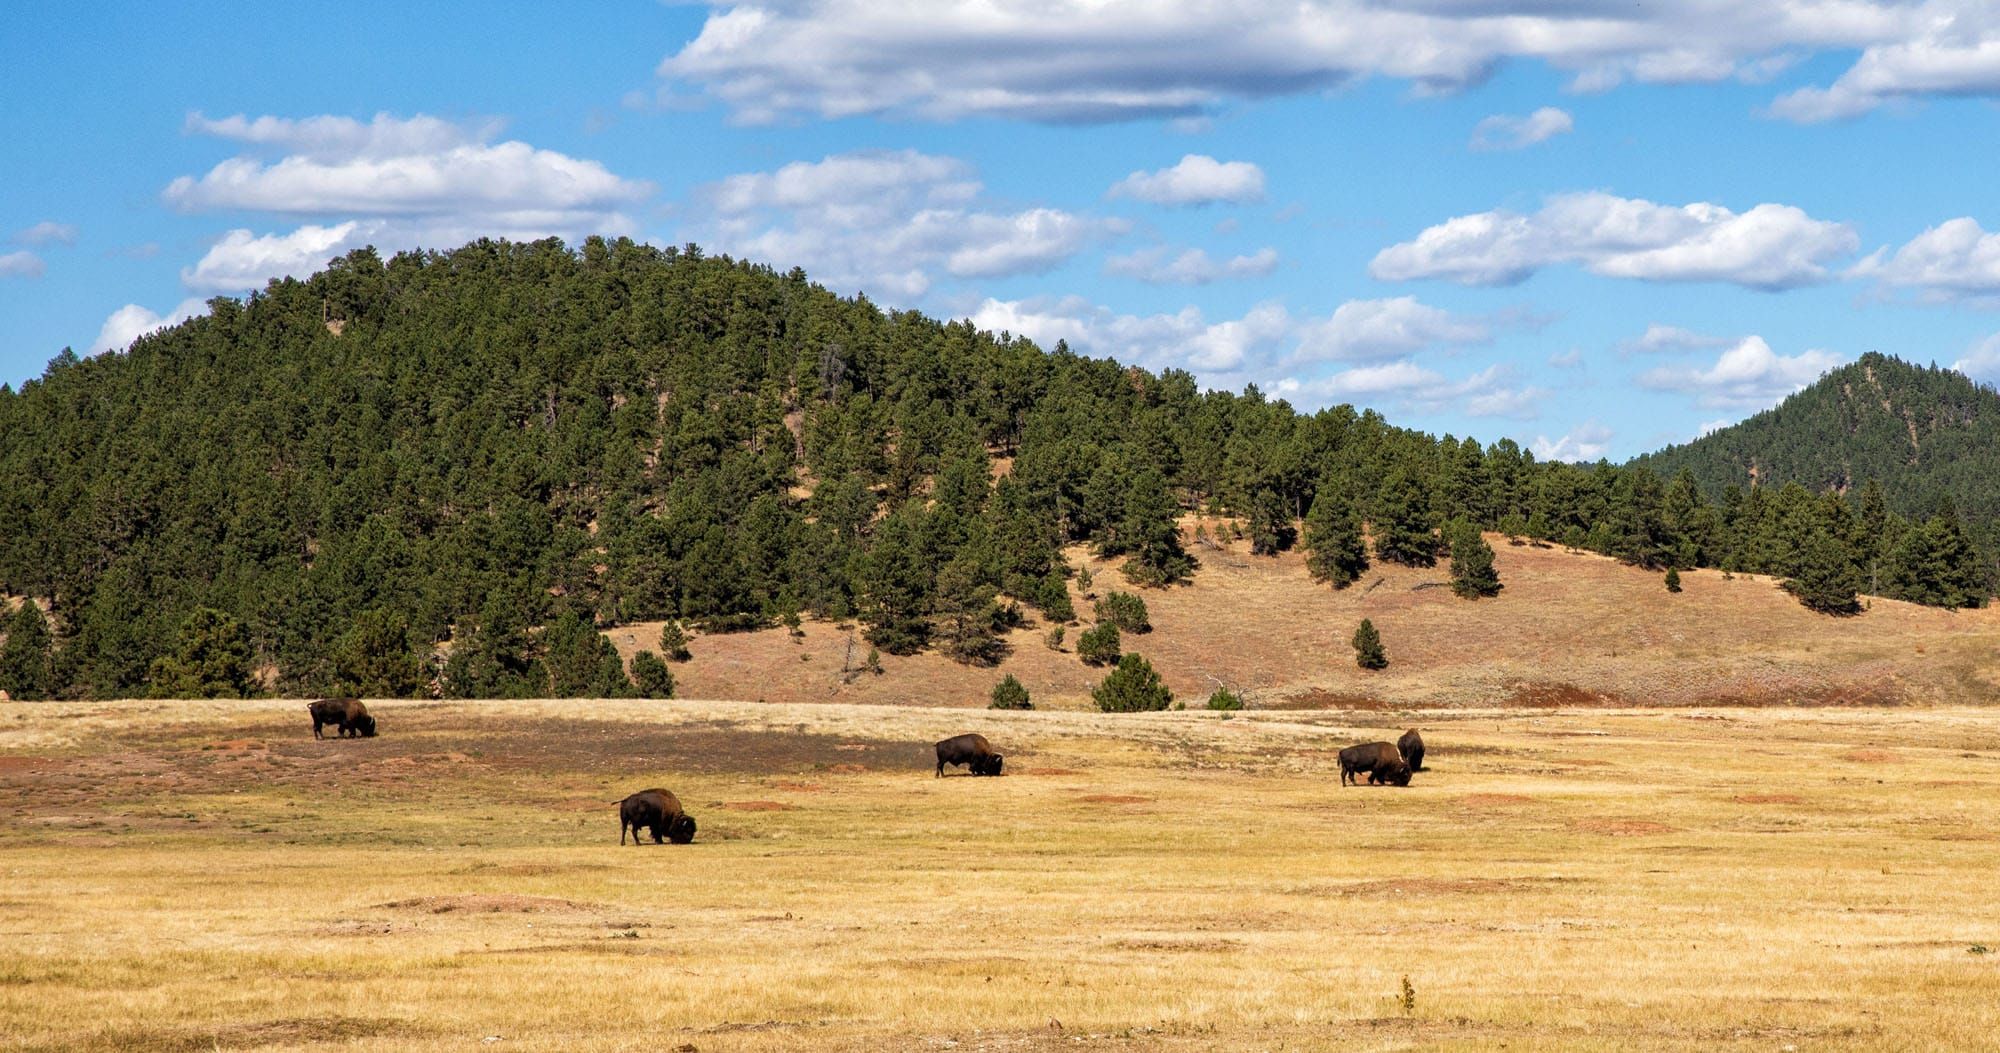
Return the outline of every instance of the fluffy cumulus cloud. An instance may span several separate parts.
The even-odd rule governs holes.
[[[1679,327],[1655,323],[1648,326],[1642,336],[1623,342],[1619,349],[1629,354],[1666,354],[1708,349],[1727,345],[1731,343],[1729,339],[1704,335]]]
[[[1862,112],[1891,97],[2000,93],[2000,57],[1991,7],[1982,0],[1672,0],[1622,5],[1543,0],[1239,0],[1229,3],[1164,0],[708,0],[711,11],[699,35],[662,61],[658,71],[670,90],[702,92],[723,102],[739,122],[768,122],[799,113],[830,117],[890,113],[936,119],[981,115],[1059,122],[1198,117],[1230,101],[1317,92],[1376,75],[1408,82],[1420,93],[1450,92],[1480,82],[1509,60],[1538,61],[1569,75],[1575,91],[1606,90],[1628,80],[1658,83],[1762,81],[1791,61],[1817,52],[1862,53],[1834,83],[1778,99],[1773,112],[1802,121]]]
[[[1531,451],[1540,459],[1575,463],[1596,461],[1604,457],[1609,450],[1613,432],[1595,420],[1585,422],[1553,440],[1544,435],[1536,437],[1530,444]]]
[[[78,238],[78,229],[73,225],[48,220],[44,220],[16,233],[14,239],[17,243],[37,247],[51,245],[73,246]]]
[[[1828,281],[1830,264],[1857,251],[1856,233],[1844,224],[1815,219],[1796,207],[1764,203],[1741,213],[1704,201],[1676,207],[1596,191],[1553,196],[1534,214],[1520,214],[1505,209],[1456,217],[1422,231],[1415,239],[1383,249],[1370,264],[1370,273],[1380,280],[1441,279],[1468,285],[1515,285],[1546,267],[1573,262],[1599,275],[1655,281],[1717,281],[1763,290],[1776,290]]]
[[[1221,162],[1206,155],[1188,154],[1172,167],[1153,171],[1135,171],[1109,189],[1108,196],[1123,197],[1170,206],[1202,205],[1222,202],[1243,203],[1262,201],[1265,191],[1265,174],[1255,163],[1240,161]]]
[[[125,350],[137,338],[205,313],[208,307],[201,298],[191,298],[181,302],[163,315],[138,304],[128,304],[114,312],[107,318],[89,349],[91,354]]]
[[[1637,381],[1643,388],[1692,394],[1702,407],[1766,407],[1803,388],[1843,362],[1841,356],[1825,350],[1806,350],[1790,357],[1777,354],[1762,337],[1752,335],[1724,351],[1710,367],[1659,367],[1640,374]]]
[[[1409,299],[1348,302],[1326,316],[1298,315],[1274,301],[1258,304],[1238,318],[1211,321],[1196,307],[1152,315],[1122,314],[1075,296],[1011,301],[988,299],[970,317],[980,328],[1025,335],[1048,347],[1060,339],[1079,351],[1158,368],[1183,368],[1222,388],[1256,382],[1277,396],[1312,405],[1348,401],[1426,411],[1450,409],[1476,416],[1533,417],[1548,391],[1519,384],[1512,368],[1497,365],[1457,380],[1413,360],[1419,353],[1486,341],[1490,336],[1490,323],[1455,316]],[[1343,367],[1323,375],[1302,374],[1302,368],[1329,361]]]
[[[21,250],[0,255],[0,278],[41,278],[46,271],[46,264],[39,256],[32,252]]]
[[[1988,337],[1969,348],[1964,355],[1953,363],[1951,368],[1960,372],[1977,381],[1988,384],[2000,384],[2000,332]]]
[[[1191,248],[1176,252],[1161,245],[1110,258],[1105,265],[1106,273],[1135,278],[1151,285],[1203,285],[1226,279],[1258,277],[1270,274],[1280,261],[1275,248],[1265,247],[1254,253],[1217,260],[1201,248]]]
[[[457,123],[423,115],[403,119],[380,113],[367,122],[339,116],[209,118],[197,113],[187,119],[188,132],[245,143],[251,152],[224,160],[202,175],[178,177],[163,190],[163,200],[183,212],[246,211],[317,219],[288,232],[259,234],[247,229],[229,230],[183,278],[190,289],[237,293],[277,276],[309,274],[334,255],[370,242],[384,249],[452,245],[481,236],[527,238],[629,233],[636,226],[621,210],[650,194],[650,185],[617,176],[595,161],[574,158],[517,141],[492,142],[501,129],[496,121]]]
[[[691,232],[715,248],[784,267],[801,266],[829,287],[908,302],[926,295],[940,277],[975,279],[1048,271],[1091,245],[1126,229],[1123,223],[1045,207],[1006,209],[982,203],[983,188],[969,167],[959,160],[906,151],[838,154],[818,161],[792,163],[774,171],[731,176],[696,192]]]
[[[2000,295],[2000,233],[1988,233],[1972,218],[1961,216],[1925,231],[1892,253],[1885,248],[1864,259],[1849,272],[1856,277],[1873,279],[1887,287],[1909,289],[1931,300],[1984,299]]]
[[[1574,123],[1570,113],[1555,107],[1543,107],[1526,116],[1496,115],[1485,118],[1476,126],[1469,147],[1476,151],[1500,151],[1521,149],[1573,131]]]

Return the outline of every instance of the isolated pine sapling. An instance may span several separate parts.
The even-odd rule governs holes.
[[[650,699],[669,699],[674,696],[675,680],[669,666],[653,651],[640,651],[634,655],[630,663],[630,675],[639,697]]]
[[[1356,663],[1360,668],[1374,670],[1386,668],[1388,661],[1380,636],[1370,620],[1363,618],[1352,639],[1352,645],[1356,653]]]
[[[1207,701],[1206,706],[1209,710],[1222,711],[1234,711],[1243,709],[1243,699],[1225,686],[1214,691]]]
[[[685,662],[690,660],[691,655],[688,649],[689,638],[684,628],[678,620],[669,620],[662,627],[660,639],[660,652],[668,662]]]
[[[1118,662],[1121,650],[1121,639],[1117,624],[1107,621],[1085,631],[1078,637],[1077,654],[1086,664],[1103,665]]]
[[[1088,567],[1083,567],[1078,571],[1077,580],[1079,589],[1084,598],[1088,599],[1093,598],[1092,590],[1094,582],[1094,577]]]
[[[1057,625],[1048,632],[1045,637],[1045,644],[1049,650],[1058,652],[1062,651],[1067,629],[1061,625]]]
[[[1669,567],[1664,577],[1664,587],[1670,593],[1682,593],[1682,584],[1677,569]]]
[[[1446,531],[1450,547],[1450,582],[1453,592],[1461,598],[1472,599],[1495,596],[1503,588],[1494,566],[1494,552],[1477,529],[1460,519],[1452,524]]]
[[[1148,610],[1143,599],[1133,594],[1117,591],[1112,591],[1094,604],[1094,616],[1099,623],[1108,622],[1117,625],[1120,630],[1137,634],[1143,634],[1151,631]]]
[[[1106,712],[1137,712],[1166,710],[1172,703],[1172,696],[1150,664],[1138,654],[1126,654],[1119,659],[1117,667],[1093,690],[1093,699],[1100,710]]]
[[[1014,675],[1008,674],[992,689],[990,708],[1005,710],[1027,710],[1033,708],[1028,691]]]

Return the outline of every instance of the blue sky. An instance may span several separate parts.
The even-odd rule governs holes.
[[[801,267],[832,288],[1159,368],[1185,367],[1212,386],[1255,384],[1306,409],[1349,401],[1429,432],[1516,439],[1544,456],[1620,459],[1746,416],[1870,349],[2000,380],[2000,228],[1991,147],[2000,128],[2000,10],[1963,0],[1662,0],[1607,9],[1581,0],[1328,0],[1285,2],[771,0],[755,4],[486,4],[476,15],[438,5],[349,3],[334,17],[273,5],[18,5],[0,36],[0,383],[29,379],[59,350],[118,351],[143,331],[358,246],[447,248],[477,236],[621,234]]]

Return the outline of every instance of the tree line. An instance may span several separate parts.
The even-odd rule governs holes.
[[[1714,567],[1799,579],[1833,566],[1842,586],[1947,606],[1977,605],[1991,592],[1982,561],[1952,508],[1915,518],[1892,512],[1881,486],[1832,492],[1754,487],[1705,496],[1686,470],[1669,481],[1644,468],[1542,462],[1515,444],[1416,433],[1345,405],[1305,414],[1256,390],[1203,392],[1185,371],[1151,372],[832,294],[804,276],[702,252],[593,238],[578,246],[481,240],[449,252],[349,253],[307,280],[284,279],[106,356],[59,355],[17,392],[0,385],[0,590],[20,599],[0,647],[0,686],[19,697],[109,697],[135,694],[610,695],[640,690],[597,628],[667,618],[714,633],[796,623],[802,615],[862,621],[871,644],[892,655],[931,649],[980,666],[1004,660],[1008,632],[1034,614],[1059,625],[1073,618],[1063,548],[1084,543],[1122,563],[1133,588],[1172,587],[1196,569],[1175,520],[1189,511],[1240,517],[1260,555],[1305,545],[1312,577],[1338,588],[1379,560],[1430,566],[1480,529],[1597,551],[1652,569]]]

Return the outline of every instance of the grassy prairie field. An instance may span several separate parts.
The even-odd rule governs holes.
[[[2000,721],[1987,709],[1537,710],[1097,714],[706,702],[379,703],[380,739],[314,742],[298,702],[0,704],[0,1049],[759,1050],[1990,1049],[2000,1029]],[[1433,767],[1406,789],[1339,786],[1334,751],[1412,725],[1425,729]],[[693,846],[618,846],[615,800],[652,784],[672,787],[701,824]],[[1005,778],[931,777],[928,743],[964,729],[984,732],[1009,756]]]

